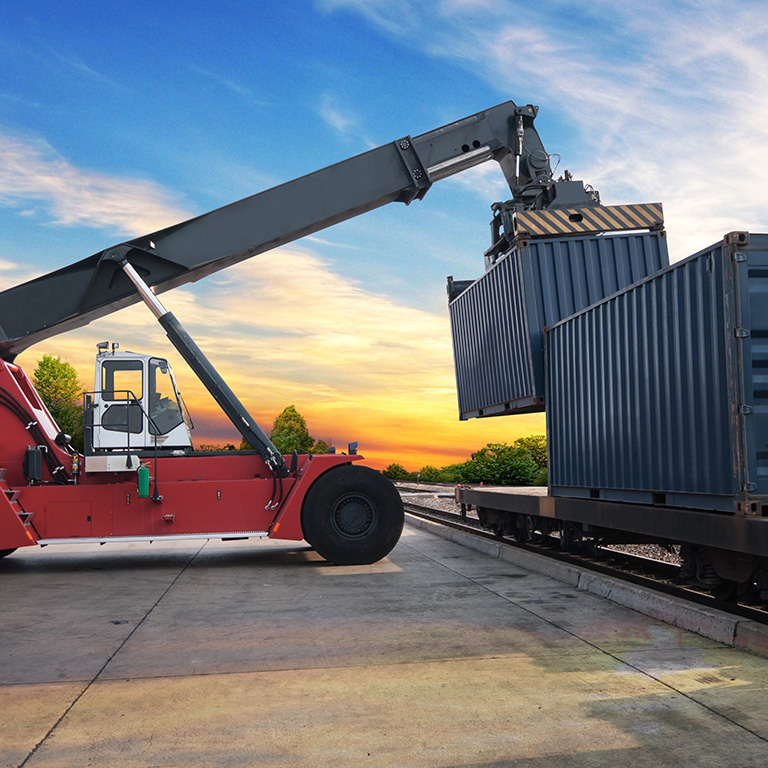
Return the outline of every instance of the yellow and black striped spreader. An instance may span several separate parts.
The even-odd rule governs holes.
[[[657,231],[663,229],[664,221],[661,203],[609,206],[588,206],[538,211],[516,212],[514,216],[515,236],[522,238],[554,237],[568,235],[586,235],[604,232],[646,229]]]

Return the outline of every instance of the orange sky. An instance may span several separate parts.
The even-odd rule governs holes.
[[[313,252],[298,245],[251,260],[206,279],[198,288],[180,288],[159,297],[180,320],[267,434],[281,409],[293,403],[307,421],[311,435],[345,449],[348,442],[357,441],[370,466],[382,468],[395,461],[414,471],[429,463],[438,466],[461,461],[488,442],[511,442],[519,437],[545,433],[543,413],[459,422],[447,306],[443,313],[433,313],[398,304],[336,274]],[[167,356],[196,425],[194,444],[239,442],[239,435],[179,357],[146,307],[136,306],[105,317],[85,328],[53,338],[24,352],[16,361],[30,373],[43,353],[58,354],[76,367],[84,385],[91,389],[96,342],[104,340],[119,341],[121,348]]]

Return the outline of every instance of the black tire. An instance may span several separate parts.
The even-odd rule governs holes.
[[[379,473],[369,468],[350,465],[343,465],[320,476],[309,490],[303,502],[301,520],[305,540],[326,560],[339,565],[356,565],[373,563],[385,557],[396,545],[402,532],[404,517],[402,501],[393,484]]]
[[[0,550],[0,558],[3,558],[11,554],[16,551],[17,548],[12,548],[8,549],[4,549]]]

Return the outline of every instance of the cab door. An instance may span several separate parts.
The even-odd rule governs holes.
[[[144,414],[144,388],[146,373],[144,360],[140,358],[129,359],[112,357],[101,360],[101,375],[97,385],[99,389],[94,393],[93,436],[94,449],[137,449],[146,447],[146,420]]]

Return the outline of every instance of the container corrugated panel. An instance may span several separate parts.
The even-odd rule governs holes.
[[[547,329],[547,416],[550,493],[556,495],[760,514],[768,491],[768,236],[734,232],[719,243]]]
[[[669,264],[664,232],[615,235],[534,240],[525,247],[512,250],[449,304],[460,418],[469,418],[544,410],[543,329]]]

